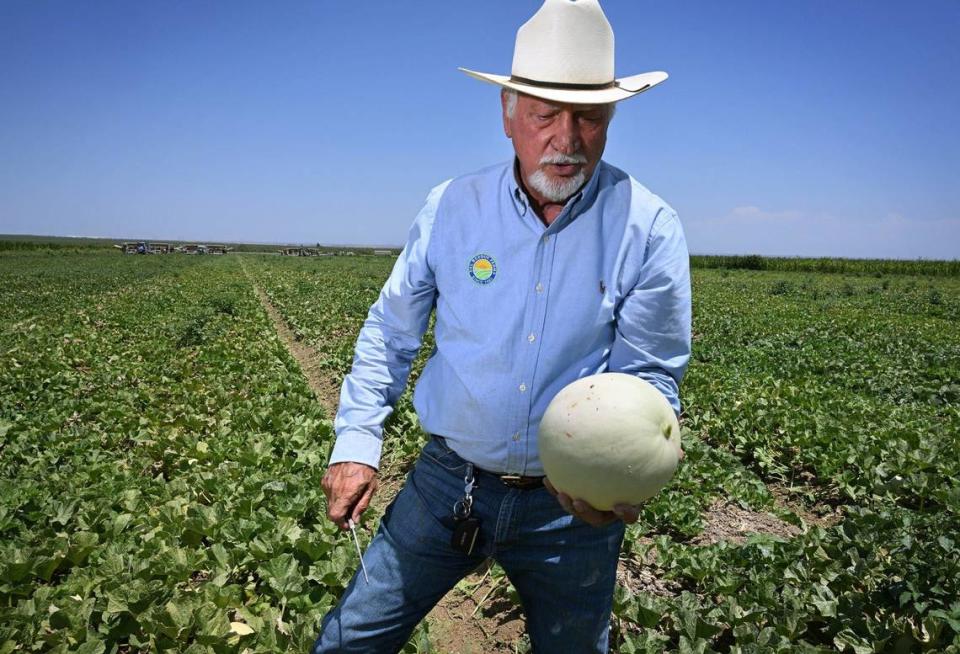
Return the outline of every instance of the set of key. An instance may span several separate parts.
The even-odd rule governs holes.
[[[480,530],[480,519],[471,516],[473,501],[472,492],[475,486],[474,467],[470,462],[466,464],[464,497],[457,501],[453,506],[454,528],[451,541],[452,548],[465,554],[469,555],[473,552],[477,542]]]
[[[472,515],[473,496],[472,492],[476,485],[473,464],[467,462],[464,480],[464,496],[453,504],[454,527],[451,539],[451,548],[470,556],[476,547],[480,531],[480,520]],[[369,583],[368,577],[354,522],[350,519],[348,525],[352,533],[365,581]]]

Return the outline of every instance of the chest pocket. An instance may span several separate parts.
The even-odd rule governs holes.
[[[571,361],[584,360],[611,347],[615,333],[615,289],[611,287],[611,281],[598,273],[588,276],[581,270],[579,274],[562,274],[554,278],[555,285],[550,294],[544,337],[554,350],[562,352]]]
[[[468,341],[481,340],[504,322],[503,318],[517,314],[517,281],[511,273],[512,264],[506,264],[499,251],[479,247],[468,250],[462,249],[445,254],[442,263],[437,267],[436,281],[439,292],[438,305],[438,318],[444,326]]]

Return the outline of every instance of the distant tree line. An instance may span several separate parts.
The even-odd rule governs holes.
[[[948,276],[960,276],[960,260],[906,260],[827,258],[769,257],[755,255],[691,255],[691,267],[696,268],[711,268],[787,272],[832,273],[859,274],[906,274]]]

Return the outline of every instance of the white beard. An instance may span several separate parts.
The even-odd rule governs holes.
[[[562,203],[572,196],[586,182],[585,171],[581,168],[573,177],[559,178],[552,178],[539,168],[529,177],[528,182],[533,189],[548,201],[556,203]],[[539,164],[586,164],[586,157],[581,154],[577,154],[570,156],[561,155],[545,156],[540,160]]]

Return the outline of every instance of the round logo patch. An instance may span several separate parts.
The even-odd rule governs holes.
[[[497,268],[495,260],[489,255],[485,254],[478,254],[471,259],[469,267],[469,274],[474,281],[480,284],[487,284],[493,281],[497,273]]]

